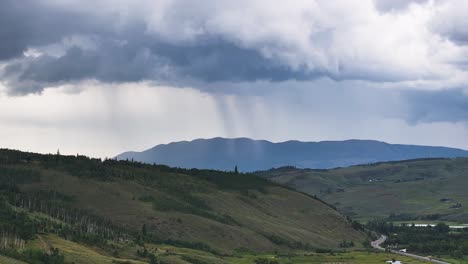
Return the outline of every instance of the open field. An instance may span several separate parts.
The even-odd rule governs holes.
[[[286,257],[280,257],[275,259],[273,255],[255,256],[245,256],[237,258],[229,258],[229,261],[236,264],[247,264],[254,263],[255,259],[261,258],[272,259],[276,260],[281,264],[291,263],[292,264],[314,264],[335,263],[346,264],[372,264],[385,263],[385,261],[392,260],[392,258],[403,261],[406,264],[422,264],[426,262],[409,258],[386,253],[362,252],[351,252],[349,253],[318,254],[309,254]]]
[[[24,262],[13,259],[0,255],[0,263],[3,264],[27,264]]]
[[[104,253],[86,246],[70,241],[63,239],[53,235],[49,235],[47,236],[43,236],[42,240],[52,247],[54,248],[58,248],[63,255],[65,256],[65,260],[71,263],[107,264],[115,263],[118,261],[125,262],[129,264],[143,264],[147,262],[128,259],[124,257],[120,258],[115,257],[107,255]],[[39,244],[43,241],[34,241]]]
[[[155,254],[161,263],[172,264],[200,263],[207,264],[253,264],[255,260],[262,259],[274,260],[281,264],[323,264],[327,263],[354,264],[374,264],[383,263],[394,258],[402,261],[406,264],[422,264],[426,262],[396,255],[390,253],[370,252],[361,252],[361,251],[342,253],[315,253],[300,251],[294,252],[290,252],[282,256],[277,256],[269,254],[243,254],[239,253],[232,256],[218,256],[203,251],[156,244],[146,244],[145,247]],[[66,262],[78,264],[113,264],[117,263],[134,264],[143,264],[148,262],[135,256],[137,246],[123,245],[119,251],[123,256],[115,257],[96,249],[70,241],[68,241],[53,235],[48,235],[41,237],[45,242],[54,247],[59,249],[65,257]],[[0,256],[0,263],[5,264],[23,264],[25,263]],[[43,242],[38,239],[29,244],[29,247],[35,248],[40,247]]]

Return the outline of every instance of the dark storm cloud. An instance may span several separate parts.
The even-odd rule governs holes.
[[[146,32],[146,24],[136,18],[117,31],[112,28],[112,17],[99,17],[87,14],[87,15],[55,5],[48,5],[40,1],[27,0],[23,1],[5,0],[0,2],[0,24],[5,26],[0,27],[0,61],[9,62],[0,76],[7,85],[11,94],[24,94],[42,91],[43,87],[88,79],[106,82],[131,82],[149,80],[176,84],[194,80],[209,82],[220,81],[244,81],[263,80],[280,81],[292,79],[303,80],[315,78],[325,73],[316,70],[311,72],[305,68],[293,69],[272,59],[267,59],[256,50],[240,47],[219,37],[205,37],[187,45],[169,43],[160,39],[157,35],[149,36]],[[29,48],[38,47],[59,43],[64,37],[77,36],[92,36],[96,48],[88,49],[77,46],[68,47],[61,56],[53,56],[46,54],[36,57],[26,57],[22,54]]]
[[[34,31],[33,29],[34,25],[30,19],[26,19],[30,12],[30,7],[35,8],[32,1],[25,1],[29,7],[23,6],[19,1],[11,0],[0,1],[0,60],[10,59],[21,55],[30,43],[32,39],[36,39],[32,35]],[[36,43],[41,41],[35,40]]]
[[[385,72],[380,75],[359,73],[343,74],[333,69],[327,69],[326,63],[319,59],[313,61],[301,56],[297,57],[295,62],[288,62],[278,56],[265,56],[262,51],[266,49],[284,49],[276,41],[259,45],[242,45],[224,31],[206,32],[188,41],[173,41],[162,33],[151,31],[148,27],[147,17],[140,17],[128,11],[124,15],[111,12],[91,12],[85,9],[75,8],[85,6],[87,2],[73,5],[61,4],[51,1],[23,0],[2,0],[0,6],[0,60],[6,65],[0,73],[0,78],[7,86],[9,94],[24,94],[43,91],[44,87],[90,79],[105,82],[121,82],[152,81],[176,85],[193,85],[197,82],[244,82],[261,80],[274,81],[297,80],[310,80],[324,76],[338,80],[367,78],[373,81],[387,80]],[[89,38],[94,47],[84,47],[74,44],[68,46],[63,41],[70,37]],[[169,28],[179,26],[178,10],[172,9],[169,15],[173,15]],[[51,45],[57,45],[63,49],[60,55],[48,53],[46,48]],[[206,14],[191,13],[187,10],[189,19],[193,16],[200,20],[207,21]],[[24,52],[31,48],[41,51],[40,56],[25,56]],[[180,28],[169,35],[183,35],[185,30]],[[290,53],[289,48],[278,53]],[[191,20],[183,22],[190,24]],[[340,64],[338,59],[335,64]],[[319,55],[313,58],[323,57]]]
[[[222,81],[253,81],[258,80],[283,81],[292,79],[299,80],[310,80],[327,74],[326,72],[312,71],[308,71],[305,67],[301,69],[293,69],[274,60],[265,58],[256,50],[242,48],[221,39],[206,39],[201,41],[196,45],[184,46],[159,43],[152,47],[152,51],[167,59],[183,76],[191,76],[201,80],[209,82]]]
[[[403,93],[409,106],[409,114],[408,119],[410,122],[417,123],[421,122],[425,123],[436,122],[468,122],[468,95],[461,89],[449,89],[451,90],[433,91],[410,91]]]
[[[71,34],[107,34],[104,25],[106,17],[93,17],[55,6],[48,6],[40,1],[32,0],[1,0],[0,5],[0,60],[8,60],[17,57],[22,56],[24,51],[31,47],[52,44],[60,41],[62,38]]]
[[[362,80],[370,82],[396,82],[426,79],[451,78],[443,69],[457,68],[452,57],[446,60],[446,54],[416,52],[412,50],[426,50],[443,51],[447,48],[455,50],[447,54],[458,54],[458,45],[449,45],[444,41],[428,42],[436,39],[429,34],[400,34],[402,27],[395,26],[368,1],[337,3],[325,1],[298,2],[268,6],[268,1],[258,0],[233,2],[226,0],[207,0],[197,3],[178,0],[159,1],[143,0],[136,1],[46,0],[1,0],[0,8],[0,80],[10,94],[24,94],[42,91],[46,87],[87,80],[111,83],[148,81],[176,86],[188,86],[200,89],[217,82],[247,82],[260,81],[279,82],[291,80],[308,81],[323,77],[327,77],[336,81]],[[408,5],[408,1],[392,1],[378,0],[375,5],[382,10],[404,10]],[[427,29],[417,22],[408,26],[415,31]],[[363,26],[361,21],[368,21],[377,27]],[[390,37],[380,37],[382,26]],[[351,6],[364,12],[348,12]],[[420,21],[424,16],[401,21]],[[394,55],[389,52],[390,48],[400,52]],[[422,0],[415,0],[410,3],[422,3]]]
[[[91,50],[87,50],[74,46],[68,49],[62,57],[42,56],[11,64],[7,66],[5,71],[7,75],[17,75],[17,81],[33,81],[41,83],[50,83],[71,82],[91,78],[95,78],[98,80],[109,82],[139,81],[146,77],[149,77],[151,69],[157,64],[157,58],[148,52],[143,48],[125,46],[116,48],[115,44],[106,45],[106,49]]]
[[[135,82],[147,80],[156,80],[160,82],[183,85],[193,79],[206,82],[227,81],[233,82],[262,80],[281,81],[292,79],[301,80],[308,80],[322,76],[327,73],[313,72],[305,70],[294,70],[273,60],[265,58],[255,50],[243,49],[220,39],[206,39],[193,45],[178,45],[166,43],[140,35],[136,38],[130,38],[126,43],[110,40],[100,40],[95,49],[85,49],[75,46],[69,48],[61,57],[45,56],[26,58],[10,64],[5,67],[4,76],[9,84],[17,88],[11,93],[22,94],[41,91],[45,86],[90,79],[94,79],[104,82]]]

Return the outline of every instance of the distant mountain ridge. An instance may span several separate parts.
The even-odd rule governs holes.
[[[468,151],[454,148],[427,146],[393,144],[372,140],[356,140],[312,142],[290,141],[275,143],[264,140],[255,140],[247,138],[239,138],[229,139],[220,137],[209,139],[198,139],[191,141],[184,141],[158,145],[150,149],[140,152],[125,152],[115,157],[120,160],[128,159],[148,163],[164,164],[169,166],[187,168],[215,169],[220,170],[233,170],[236,164],[240,171],[255,171],[284,166],[295,166],[301,168],[307,168],[324,169],[379,162],[424,158],[443,158],[468,157]]]

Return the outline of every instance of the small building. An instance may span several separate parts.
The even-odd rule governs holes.
[[[395,264],[404,264],[400,261],[394,260],[388,260],[390,261],[386,261],[386,263]]]

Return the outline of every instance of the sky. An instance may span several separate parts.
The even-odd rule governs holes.
[[[357,139],[373,139],[392,143],[445,146],[468,149],[468,15],[468,1],[464,0],[292,0],[287,2],[264,0],[92,0],[1,0],[0,5],[0,147],[47,153],[83,154],[96,157],[112,157],[127,150],[143,150],[158,144],[198,138],[227,137],[247,137],[278,142],[292,139],[306,141]]]

